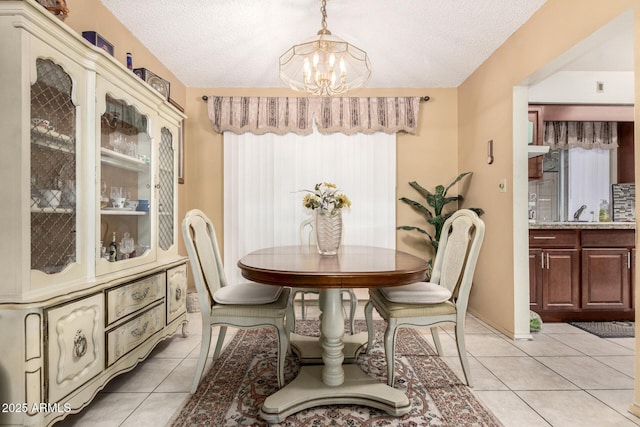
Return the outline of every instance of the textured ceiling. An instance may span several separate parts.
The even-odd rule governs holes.
[[[278,59],[292,44],[308,39],[321,28],[320,0],[100,0],[186,87],[280,87],[284,85],[278,78]],[[368,52],[373,71],[368,87],[379,88],[426,87],[457,87],[547,0],[327,0],[327,22],[329,31]]]

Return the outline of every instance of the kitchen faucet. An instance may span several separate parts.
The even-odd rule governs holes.
[[[579,221],[582,213],[586,208],[587,207],[586,205],[582,205],[573,215],[574,221]]]

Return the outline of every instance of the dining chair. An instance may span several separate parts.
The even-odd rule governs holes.
[[[293,305],[297,294],[300,294],[301,298],[301,313],[302,319],[306,319],[305,310],[305,294],[319,294],[319,290],[315,288],[292,288],[291,303],[293,315],[289,327],[291,331],[295,331],[295,313],[293,309]],[[302,222],[300,226],[300,242],[302,246],[307,245],[311,247],[316,245],[316,236],[314,232],[314,221],[312,216]],[[355,334],[355,317],[358,301],[356,294],[352,289],[342,289],[340,294],[348,294],[350,301],[350,314],[349,318],[350,334]]]
[[[422,328],[426,327],[431,328],[431,332],[438,356],[442,357],[443,353],[437,330],[439,325],[454,324],[458,354],[467,385],[472,387],[472,380],[466,353],[464,329],[465,318],[474,271],[485,233],[484,223],[472,210],[462,209],[453,213],[444,223],[432,273],[429,282],[420,282],[402,286],[373,289],[369,291],[370,298],[365,307],[365,315],[368,333],[368,344],[366,352],[370,351],[373,345],[373,324],[372,313],[373,307],[386,320],[387,324],[384,335],[384,348],[387,367],[387,384],[392,387],[394,383],[395,343],[398,329],[402,327]]]
[[[228,284],[225,276],[214,228],[209,218],[201,210],[195,209],[188,212],[182,222],[182,232],[195,282],[199,300],[202,323],[202,335],[200,353],[192,386],[191,393],[196,391],[200,381],[208,355],[211,342],[212,328],[219,326],[219,333],[213,357],[214,361],[219,356],[228,326],[246,328],[273,327],[277,333],[277,377],[278,387],[284,386],[284,365],[289,342],[288,331],[285,325],[285,317],[289,308],[290,288],[252,283]]]

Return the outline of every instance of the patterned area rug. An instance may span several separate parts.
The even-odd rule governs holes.
[[[404,328],[398,333],[397,352],[402,356],[396,357],[396,387],[406,393],[411,403],[411,412],[401,417],[393,417],[378,409],[355,405],[330,405],[303,410],[288,417],[283,423],[274,425],[283,427],[368,426],[496,426],[502,425],[474,396],[471,392],[436,354],[419,333],[411,329]],[[183,407],[173,418],[172,426],[264,426],[269,425],[258,416],[259,408],[267,396],[277,391],[275,369],[276,360],[275,333],[266,329],[239,330],[207,374],[205,374],[196,393],[189,397]],[[386,367],[381,341],[384,325],[383,321],[377,321],[375,347],[370,355],[359,355],[358,365],[371,376],[386,383]],[[296,356],[287,357],[284,380],[289,383],[297,374],[299,367]],[[295,332],[311,335],[318,330],[318,321],[299,320]],[[365,330],[364,321],[358,321],[356,330]]]
[[[633,337],[635,336],[634,329],[634,322],[628,321],[612,321],[610,322],[567,322],[571,325],[595,335],[601,338],[620,338]]]

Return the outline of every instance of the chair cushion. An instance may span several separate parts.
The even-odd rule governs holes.
[[[436,304],[426,304],[398,303],[392,302],[386,299],[380,289],[369,289],[370,301],[374,306],[378,312],[385,320],[394,319],[421,318],[431,316],[435,316],[441,318],[437,321],[455,321],[456,307],[450,300]]]
[[[239,283],[241,284],[229,285],[221,288],[214,293],[213,298],[216,303],[223,304],[237,304],[248,305],[267,304],[278,300],[283,288],[279,286],[266,285],[255,283]]]
[[[387,299],[392,302],[410,304],[436,304],[444,302],[450,299],[452,295],[451,291],[444,287],[434,283],[426,282],[418,282],[408,285],[393,287],[381,288],[380,290]]]

